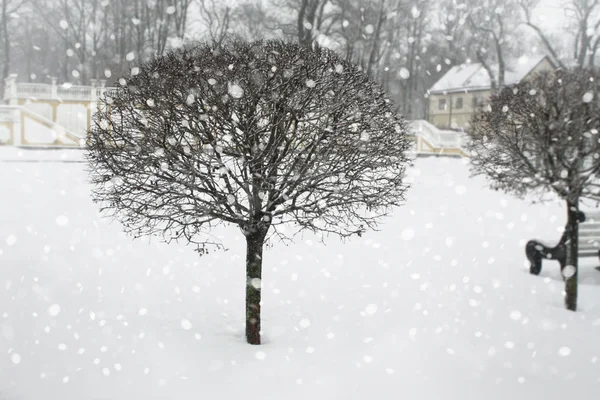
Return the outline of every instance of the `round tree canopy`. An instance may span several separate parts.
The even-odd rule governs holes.
[[[375,227],[380,218],[402,202],[406,186],[403,182],[409,144],[404,120],[396,114],[379,85],[356,67],[327,49],[312,49],[281,41],[244,42],[240,40],[218,45],[198,44],[174,51],[132,69],[130,76],[121,78],[118,87],[101,100],[101,109],[89,134],[88,151],[95,200],[124,224],[127,231],[137,235],[159,234],[167,240],[182,239],[205,248],[208,243],[220,245],[209,237],[210,228],[221,223],[236,224],[247,234],[259,232],[265,234],[270,228],[282,238],[287,238],[292,229],[280,230],[279,225],[347,236]]]

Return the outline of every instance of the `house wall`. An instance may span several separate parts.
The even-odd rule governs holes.
[[[478,97],[479,101],[485,102],[491,94],[491,90],[481,90],[470,92],[459,92],[443,94],[432,94],[429,96],[428,117],[428,121],[440,129],[468,129],[470,119],[476,110],[473,106],[473,98]],[[552,71],[555,69],[548,59],[544,58],[530,73],[522,79],[526,80],[530,79],[538,73],[546,71]],[[443,99],[446,103],[446,107],[441,111],[438,102]],[[463,107],[457,109],[457,100],[462,97]]]
[[[530,79],[536,75],[537,73],[550,71],[554,71],[555,69],[547,58],[544,58],[529,74],[525,76],[523,80],[527,81],[526,80]]]
[[[428,121],[440,129],[467,129],[469,121],[476,109],[474,106],[474,99],[477,98],[477,102],[481,104],[489,98],[490,94],[490,90],[482,90],[484,91],[461,92],[442,94],[431,94],[429,97],[429,106]],[[445,101],[445,107],[440,110],[440,101]],[[462,107],[459,106],[462,100]]]

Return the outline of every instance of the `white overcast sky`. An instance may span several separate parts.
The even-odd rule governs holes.
[[[560,29],[567,19],[565,12],[564,0],[542,0],[533,16],[536,22],[540,24],[545,29],[554,31]]]

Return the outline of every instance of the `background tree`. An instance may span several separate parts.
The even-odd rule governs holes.
[[[196,0],[196,4],[199,9],[200,18],[211,41],[212,41],[220,45],[231,32],[232,7],[217,0]]]
[[[0,6],[0,36],[2,39],[1,43],[3,55],[2,78],[2,89],[0,93],[3,97],[4,91],[4,81],[10,73],[11,65],[11,60],[12,46],[10,33],[12,30],[11,25],[13,24],[12,21],[19,18],[18,11],[23,6],[24,0],[2,0]]]
[[[469,10],[466,20],[471,33],[470,40],[476,60],[484,67],[490,78],[492,92],[505,85],[506,61],[511,52],[510,45],[516,41],[511,38],[517,28],[519,15],[515,0],[465,0]]]
[[[579,204],[582,198],[600,200],[600,182],[597,177],[600,172],[600,104],[598,100],[600,85],[600,74],[596,71],[579,70],[574,72],[559,70],[556,75],[543,74],[528,82],[504,89],[497,95],[493,96],[487,109],[476,114],[471,123],[470,142],[467,146],[471,153],[472,172],[490,177],[492,188],[522,196],[529,194],[551,191],[566,201],[567,208],[567,267],[562,271],[566,281],[566,308],[573,311],[577,309],[578,221]]]
[[[200,252],[222,244],[212,242],[208,232],[217,225],[230,224],[239,227],[246,237],[246,339],[251,344],[260,344],[260,293],[264,243],[272,235],[290,241],[289,232],[304,230],[347,237],[374,228],[380,219],[403,201],[403,176],[407,160],[405,153],[409,145],[403,119],[395,113],[380,87],[356,67],[331,51],[278,41],[258,42],[233,41],[222,46],[199,45],[170,53],[144,64],[127,79],[123,78],[119,88],[103,101],[106,111],[99,116],[90,134],[88,159],[90,164],[95,201],[124,224],[126,231],[136,235],[160,235],[167,241],[180,239],[197,245]]]

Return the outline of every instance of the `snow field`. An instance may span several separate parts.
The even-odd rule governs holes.
[[[562,203],[535,205],[486,189],[482,178],[469,178],[468,166],[460,159],[422,158],[410,169],[407,202],[380,226],[380,230],[343,243],[331,236],[323,246],[313,235],[299,236],[292,246],[276,243],[266,250],[262,283],[264,345],[257,347],[243,343],[244,236],[235,228],[218,230],[229,250],[199,257],[188,246],[125,238],[118,223],[99,217],[97,207],[91,202],[84,164],[55,162],[2,162],[0,223],[0,398],[15,399],[194,399],[209,396],[216,399],[258,398],[265,399],[457,399],[561,399],[567,396],[594,400],[600,387],[600,273],[594,269],[598,260],[581,259],[579,313],[562,310],[562,283],[557,262],[545,262],[540,277],[529,276],[523,246],[534,237],[557,241],[565,221]],[[0,159],[38,159],[27,151],[1,148]],[[63,151],[43,156],[49,161],[62,158]],[[77,160],[77,150],[67,150],[69,159]]]

